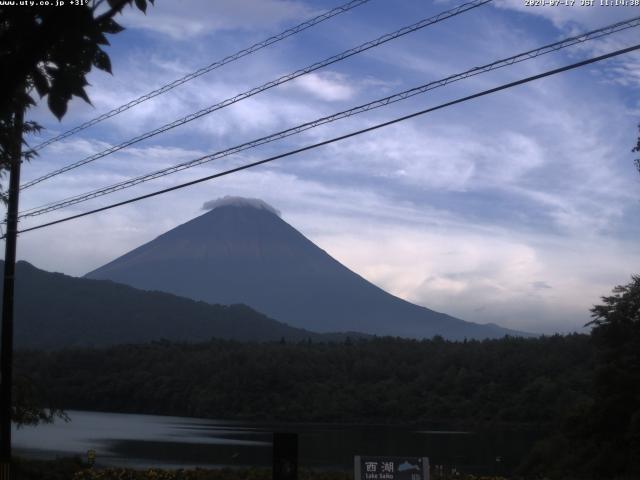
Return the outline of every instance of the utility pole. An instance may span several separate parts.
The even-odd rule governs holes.
[[[24,110],[23,106],[18,106],[15,111],[13,125],[13,146],[9,160],[10,166],[10,173],[7,212],[7,227],[5,239],[5,253],[4,276],[0,352],[0,480],[10,480],[11,452],[11,433],[12,389],[13,377],[12,373],[13,347],[13,325],[15,273],[19,193],[21,160],[22,154],[22,140],[24,117]]]

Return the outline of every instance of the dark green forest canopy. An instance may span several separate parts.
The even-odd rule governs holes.
[[[588,398],[593,355],[588,335],[572,335],[532,339],[506,338],[499,340],[450,342],[437,338],[422,341],[382,338],[334,343],[302,342],[244,343],[217,340],[199,344],[156,342],[151,344],[118,346],[106,349],[69,349],[51,352],[23,351],[15,359],[19,369],[45,390],[53,403],[64,408],[177,415],[201,417],[290,421],[372,422],[474,427],[481,425],[538,426],[552,422],[575,404]]]

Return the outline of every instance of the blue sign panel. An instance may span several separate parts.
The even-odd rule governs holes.
[[[429,480],[429,461],[427,457],[385,457],[363,456],[356,456],[354,463],[354,480]]]

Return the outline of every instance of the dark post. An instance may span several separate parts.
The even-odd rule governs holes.
[[[295,433],[273,433],[273,480],[297,480],[298,476],[298,435]]]
[[[22,108],[18,108],[14,117],[14,142],[12,154],[10,160],[10,174],[7,211],[7,226],[5,242],[5,257],[1,332],[0,345],[1,349],[0,356],[0,480],[9,480],[10,476],[11,452],[11,419],[12,397],[12,378],[14,287],[16,255],[18,202],[19,198],[20,173],[22,150],[23,112]]]

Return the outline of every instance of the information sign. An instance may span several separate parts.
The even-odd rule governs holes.
[[[385,457],[363,456],[355,456],[354,463],[354,480],[429,480],[429,459],[426,457]]]

